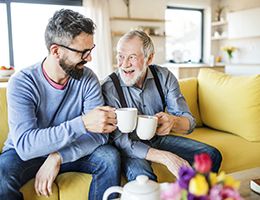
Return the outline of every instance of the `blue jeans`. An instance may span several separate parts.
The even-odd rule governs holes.
[[[188,161],[192,167],[194,160],[194,155],[202,153],[208,153],[213,161],[212,172],[218,172],[221,164],[222,158],[221,154],[216,148],[206,144],[187,138],[178,136],[169,135],[165,136],[156,136],[149,141],[143,141],[143,142],[156,149],[168,151],[173,153]],[[143,174],[148,176],[152,180],[157,181],[157,177],[153,172],[150,162],[144,159],[134,158],[122,157],[122,169],[128,181],[134,180],[137,176]]]
[[[120,185],[120,167],[121,163],[120,156],[119,152],[113,146],[109,145],[104,145],[97,148],[92,154],[79,159],[79,160],[69,163],[62,164],[59,173],[70,172],[81,172],[85,173],[92,174],[92,180],[89,193],[89,200],[101,200],[104,192],[108,187]],[[26,161],[21,160],[17,154],[15,150],[9,150],[0,155],[0,199],[3,200],[11,199],[12,200],[22,200],[23,198],[22,193],[19,192],[19,190],[26,182],[35,177],[37,172],[47,157],[42,157],[33,159]],[[116,198],[114,197],[111,195],[112,198]]]

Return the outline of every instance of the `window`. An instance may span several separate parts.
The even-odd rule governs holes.
[[[67,6],[74,2],[72,1],[68,1],[68,5],[51,5],[49,1],[33,1],[37,3],[36,4],[28,3],[32,1],[17,1],[4,4],[0,3],[4,8],[0,12],[0,20],[2,19],[2,15],[6,17],[7,16],[10,18],[11,24],[8,28],[12,35],[8,39],[4,38],[3,34],[8,35],[7,29],[2,29],[3,23],[7,28],[7,22],[1,23],[0,30],[0,40],[2,45],[2,40],[9,41],[9,45],[8,44],[3,47],[7,50],[4,55],[2,52],[2,48],[0,48],[0,65],[6,65],[4,63],[2,64],[2,55],[8,62],[5,61],[6,64],[14,65],[16,70],[19,70],[23,68],[31,65],[42,60],[47,54],[47,50],[45,45],[44,36],[44,32],[49,18],[53,15],[56,10],[63,8],[68,8],[79,12],[84,14],[84,8],[79,6]],[[8,7],[11,15],[7,15],[8,11]],[[51,1],[57,3],[60,1]],[[75,1],[76,4],[80,1]],[[8,52],[8,45],[10,48]],[[22,2],[27,2],[25,3],[20,3]],[[41,2],[44,4],[39,4]]]
[[[2,3],[0,3],[0,42],[1,46],[0,47],[0,66],[5,65],[5,66],[9,66],[10,65],[9,58],[9,51],[8,34],[7,18],[6,15],[6,5]]]
[[[182,8],[176,7],[172,7],[168,6],[165,13],[166,25],[165,31],[166,33],[166,59],[171,62],[176,63],[197,63],[202,62],[203,58],[203,10],[201,9]]]

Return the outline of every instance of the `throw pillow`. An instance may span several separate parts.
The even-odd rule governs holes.
[[[260,141],[260,75],[246,76],[233,76],[210,69],[201,69],[199,73],[198,80],[199,103],[201,119],[204,124],[212,128],[236,134],[250,141]]]

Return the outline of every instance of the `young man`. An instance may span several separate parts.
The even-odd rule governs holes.
[[[114,133],[112,139],[115,145],[119,148],[123,155],[122,158],[123,168],[128,180],[134,180],[138,174],[146,174],[151,179],[156,180],[157,178],[153,172],[149,161],[151,161],[163,164],[176,176],[178,176],[178,170],[183,165],[190,166],[193,162],[194,155],[203,152],[207,152],[213,160],[213,171],[218,171],[221,163],[221,154],[217,149],[202,143],[187,138],[170,135],[170,132],[185,133],[191,133],[195,126],[195,120],[191,114],[183,96],[180,92],[178,81],[170,71],[165,68],[157,66],[149,66],[152,62],[154,54],[154,46],[149,36],[145,33],[141,31],[130,31],[123,36],[119,41],[117,47],[117,64],[119,68],[115,75],[108,77],[102,86],[102,90],[106,105],[118,108],[121,107],[134,107],[138,109],[139,114],[154,115],[158,117],[158,126],[155,137],[148,141],[142,141],[136,136],[135,132],[128,134],[122,133],[117,129]],[[112,76],[115,81],[112,81]]]
[[[18,190],[30,179],[35,178],[35,189],[38,195],[50,196],[52,192],[52,184],[59,173],[74,171],[88,173],[93,175],[89,196],[90,199],[101,199],[105,190],[109,187],[120,183],[120,155],[114,147],[106,144],[108,140],[108,134],[116,129],[116,120],[113,108],[103,106],[103,100],[98,79],[94,73],[88,68],[84,67],[84,64],[91,61],[91,52],[95,46],[93,39],[95,25],[92,20],[74,11],[61,9],[54,14],[46,27],[45,38],[46,45],[49,52],[47,57],[41,62],[23,70],[15,75],[9,82],[7,96],[10,133],[0,157],[0,199],[6,199],[19,200],[23,199],[22,194]]]

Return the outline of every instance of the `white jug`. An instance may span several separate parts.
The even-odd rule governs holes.
[[[149,179],[147,176],[143,175],[139,175],[135,180],[128,183],[123,187],[115,186],[108,188],[105,192],[103,196],[103,200],[107,200],[110,194],[115,193],[120,193],[121,195],[121,200],[160,200],[160,185],[157,183]]]

